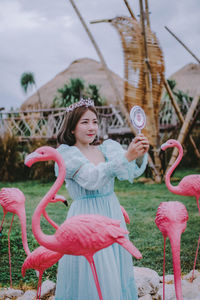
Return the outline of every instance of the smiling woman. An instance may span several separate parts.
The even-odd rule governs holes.
[[[62,128],[58,136],[58,140],[61,145],[57,149],[63,158],[66,166],[66,176],[65,180],[67,189],[73,201],[68,213],[67,219],[77,215],[94,214],[108,217],[112,219],[119,220],[122,228],[126,230],[126,226],[119,202],[114,191],[114,178],[116,177],[120,180],[128,180],[132,182],[134,178],[140,176],[143,172],[147,163],[147,153],[149,146],[148,140],[141,134],[136,137],[129,146],[126,152],[120,144],[112,140],[107,140],[98,146],[94,144],[95,138],[98,132],[98,125],[97,114],[92,101],[88,99],[84,99],[79,102],[74,104],[68,108]],[[94,259],[102,293],[104,300],[108,300],[112,299],[119,300],[123,299],[132,300],[138,299],[134,278],[131,255],[120,245],[116,243],[99,251],[95,255]],[[59,264],[55,300],[62,300],[74,299],[79,300],[89,300],[98,299],[98,295],[89,265],[82,256],[64,255]],[[95,241],[95,225],[94,227],[94,236],[91,232],[91,240]],[[137,160],[140,157],[143,163],[138,167]],[[58,176],[58,167],[56,163],[55,170],[56,176]],[[106,237],[101,241],[106,244]],[[87,237],[84,243],[88,243]]]

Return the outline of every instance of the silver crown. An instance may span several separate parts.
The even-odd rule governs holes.
[[[66,112],[69,112],[74,110],[75,108],[83,106],[89,107],[90,106],[94,106],[94,101],[90,99],[83,99],[83,98],[78,102],[74,103],[67,107],[66,108]]]

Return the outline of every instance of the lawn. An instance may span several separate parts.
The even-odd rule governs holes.
[[[133,259],[134,265],[155,269],[161,276],[162,272],[163,248],[163,238],[161,233],[156,226],[154,221],[157,209],[160,203],[164,201],[181,201],[186,207],[188,211],[189,217],[186,230],[182,235],[181,244],[181,261],[182,273],[185,274],[192,270],[199,233],[200,223],[200,219],[195,198],[175,195],[170,193],[167,189],[164,183],[158,184],[145,183],[138,180],[134,184],[124,181],[125,182],[116,181],[115,190],[120,202],[128,212],[130,219],[130,225],[127,226],[130,233],[130,239],[143,255],[143,259],[139,261]],[[27,232],[29,248],[32,252],[38,245],[34,238],[31,229],[31,217],[35,208],[44,195],[51,187],[52,183],[44,183],[37,181],[23,181],[25,182],[7,183],[0,183],[0,188],[5,187],[15,187],[21,189],[26,197]],[[36,287],[37,279],[34,270],[28,270],[24,279],[21,274],[21,267],[26,256],[22,246],[20,224],[17,216],[15,216],[10,238],[11,242],[12,263],[13,285],[18,287],[28,285]],[[12,217],[11,214],[7,214],[4,224],[3,234],[0,240],[0,286],[9,286],[9,272],[7,235]],[[62,203],[48,204],[47,212],[56,223],[60,224],[66,219],[67,209]],[[177,185],[181,178],[189,174],[200,174],[200,169],[194,170],[177,170],[173,178],[173,184]],[[172,260],[169,240],[167,240],[166,251],[166,274],[173,273]],[[56,275],[57,265],[54,265],[44,273],[43,279],[48,278],[54,281],[56,280]],[[49,234],[55,232],[43,217],[41,223],[43,231]],[[69,204],[71,204],[71,200],[64,186],[58,191],[68,199]],[[198,255],[197,267],[200,271],[200,260]],[[4,213],[0,207],[0,221]]]

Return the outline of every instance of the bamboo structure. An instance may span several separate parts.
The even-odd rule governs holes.
[[[132,18],[126,17],[117,17],[109,21],[117,30],[120,36],[124,54],[124,102],[129,112],[134,105],[140,105],[145,111],[147,118],[147,125],[143,131],[148,138],[154,150],[154,160],[156,165],[157,175],[159,177],[160,161],[157,150],[159,143],[158,138],[159,134],[158,117],[161,97],[163,85],[162,78],[164,71],[164,60],[162,52],[155,34],[151,32],[150,27],[142,28],[141,24]],[[161,179],[157,178],[157,182]]]
[[[165,88],[168,94],[174,108],[179,119],[182,125],[184,122],[184,118],[177,103],[169,86],[168,83],[164,77],[163,79]],[[199,157],[200,159],[200,154],[197,148],[192,136],[189,133],[189,139],[194,149],[195,153],[198,159]]]
[[[181,129],[178,137],[178,141],[182,144],[183,144],[188,132],[190,124],[192,118],[196,108],[199,103],[200,96],[198,95],[196,95],[193,100],[187,113]],[[178,149],[176,148],[174,148],[170,161],[168,165],[168,169],[173,165],[175,161],[178,154]]]
[[[196,96],[193,100],[189,109],[186,116],[185,121],[181,118],[179,113],[177,113],[178,116],[182,124],[182,126],[178,139],[180,143],[183,143],[188,133],[189,133],[189,137],[190,141],[192,144],[196,154],[197,158],[200,158],[200,154],[193,139],[191,135],[190,136],[191,128],[189,127],[193,127],[195,122],[194,118],[192,122],[192,124],[190,124],[195,110],[199,103],[199,95],[196,95]],[[200,61],[196,55],[176,36],[167,26],[165,26],[166,30],[186,49],[195,59],[199,64],[200,62]],[[169,164],[168,169],[174,163],[178,154],[177,150],[175,148],[172,154]],[[170,97],[170,92],[169,95]],[[171,99],[174,97],[170,98]],[[173,105],[173,100],[172,103]]]

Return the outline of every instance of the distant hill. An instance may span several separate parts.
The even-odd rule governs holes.
[[[61,72],[57,75],[51,80],[41,87],[40,87],[39,91],[41,96],[42,106],[44,108],[49,108],[52,106],[53,100],[57,94],[57,89],[61,88],[70,81],[71,78],[80,78],[84,80],[86,86],[89,84],[96,84],[99,88],[100,95],[105,98],[108,104],[116,104],[116,99],[112,89],[107,79],[105,71],[100,63],[92,59],[87,58],[83,58],[74,61],[70,64],[68,68]],[[35,93],[26,100],[21,106],[21,110],[36,108],[38,107],[38,97],[36,93]],[[123,79],[112,71],[111,72],[114,80],[120,93],[123,99]]]

